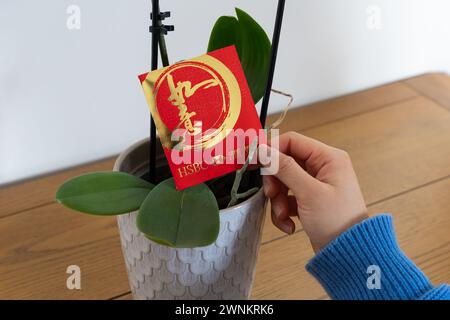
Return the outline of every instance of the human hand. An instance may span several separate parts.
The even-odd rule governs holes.
[[[288,132],[279,137],[279,150],[265,145],[260,145],[259,153],[268,155],[268,162],[260,164],[267,166],[278,157],[279,169],[274,175],[263,175],[264,194],[271,200],[272,218],[273,224],[286,233],[291,234],[295,231],[295,225],[291,217],[298,216],[304,230],[308,236],[315,252],[317,252],[344,231],[353,225],[367,218],[367,209],[349,156],[346,152],[294,132]],[[289,189],[293,195],[288,194]]]

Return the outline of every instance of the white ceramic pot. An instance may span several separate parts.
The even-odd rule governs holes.
[[[209,246],[190,249],[176,249],[160,245],[149,240],[137,230],[136,223],[137,212],[117,216],[123,252],[128,273],[131,290],[135,299],[248,299],[250,294],[260,245],[264,216],[265,198],[261,190],[243,203],[220,211],[220,230],[219,235],[215,243]],[[122,153],[117,160],[114,167],[114,171],[121,171],[141,176],[147,171],[149,140],[145,139],[135,144]],[[165,161],[160,147],[158,151],[159,156],[157,162],[161,163]]]

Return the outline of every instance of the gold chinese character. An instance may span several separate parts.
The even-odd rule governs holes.
[[[189,112],[186,104],[185,99],[190,97],[198,90],[202,88],[207,89],[211,87],[219,85],[220,83],[218,79],[209,79],[201,82],[193,86],[190,81],[177,82],[176,87],[172,75],[170,73],[167,77],[168,84],[171,94],[168,99],[173,105],[179,109],[179,116],[180,122],[176,128],[178,128],[183,124],[186,129],[191,135],[195,135],[201,132],[201,128],[194,128],[191,118],[196,115],[196,112]]]

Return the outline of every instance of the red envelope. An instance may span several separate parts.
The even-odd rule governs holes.
[[[266,141],[244,73],[234,45],[192,59],[183,61],[139,76],[152,115],[175,182],[176,188],[180,190],[234,171],[240,169],[248,156],[249,147],[257,137],[260,142]]]

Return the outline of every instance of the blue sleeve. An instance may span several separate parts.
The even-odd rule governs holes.
[[[401,299],[450,300],[450,287],[446,283],[434,288],[428,279],[400,249],[396,240],[391,215],[379,215],[363,221],[347,230],[326,246],[307,264],[306,268],[320,283],[332,299],[379,299],[384,300]]]

